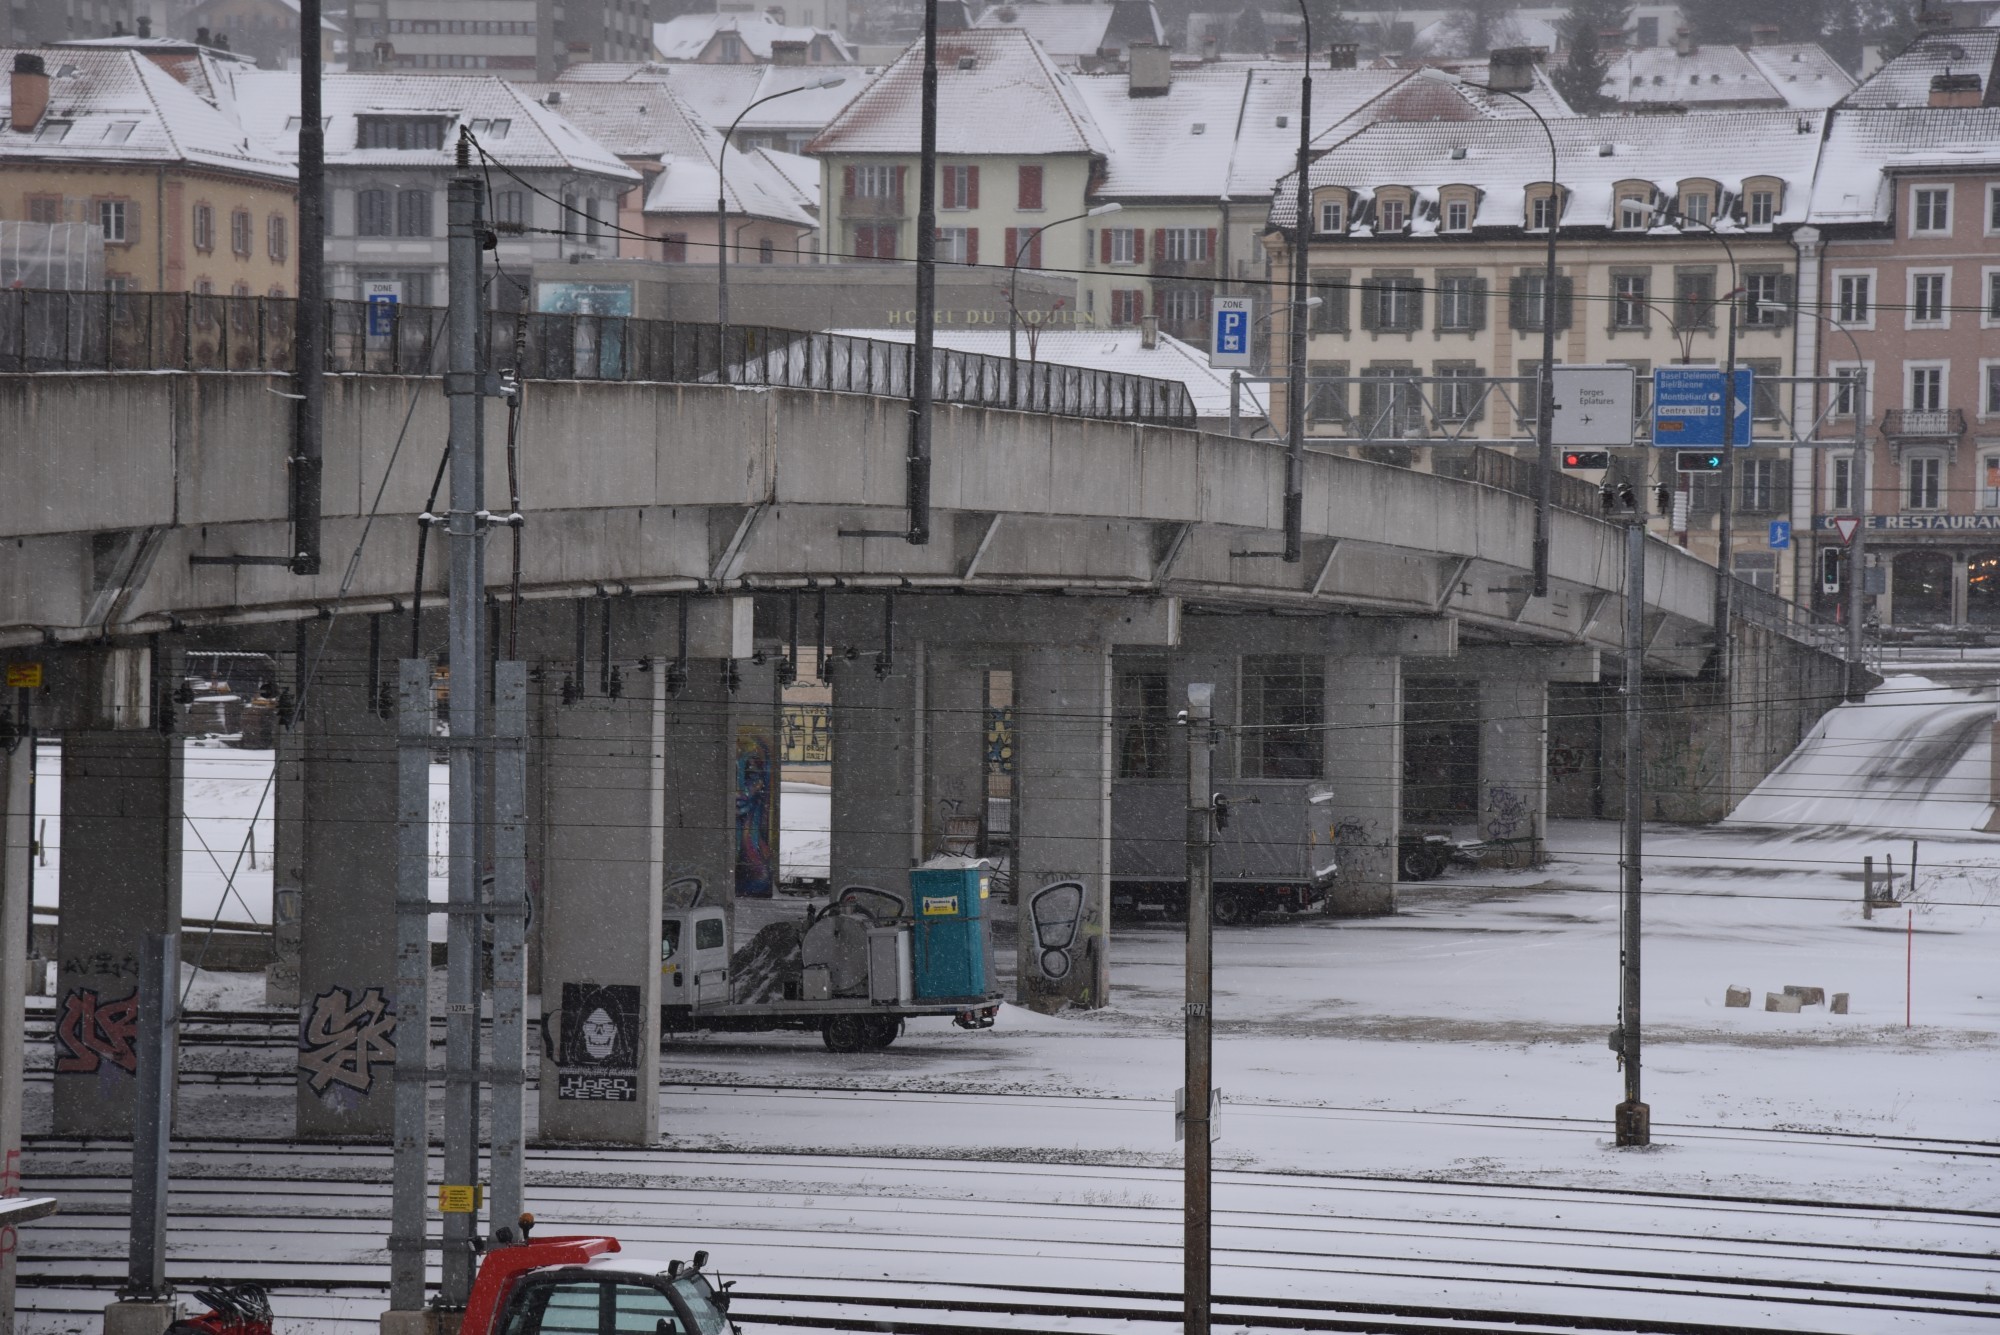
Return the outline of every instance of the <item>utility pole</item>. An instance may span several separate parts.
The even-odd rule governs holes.
[[[1288,332],[1287,448],[1283,510],[1283,561],[1296,564],[1303,559],[1303,491],[1307,341],[1305,300],[1309,279],[1308,249],[1313,226],[1309,172],[1311,162],[1312,46],[1310,14],[1304,0],[1299,0],[1305,41],[1300,90],[1300,136],[1296,162],[1297,177]]]
[[[1641,712],[1643,677],[1646,531],[1643,509],[1635,504],[1624,517],[1625,527],[1623,726],[1624,789],[1621,868],[1623,896],[1621,919],[1619,1025],[1613,1036],[1624,1073],[1624,1100],[1615,1111],[1615,1142],[1619,1147],[1650,1145],[1650,1110],[1641,1098],[1641,990],[1640,986],[1642,821],[1643,809]]]
[[[484,691],[486,663],[482,407],[483,386],[478,361],[483,300],[479,279],[482,222],[480,179],[471,174],[467,141],[461,138],[448,198],[448,367],[444,383],[449,409],[450,506],[447,521],[449,548],[449,863],[443,1176],[445,1187],[477,1188],[479,1181],[479,1099],[478,1048],[482,986],[480,896],[486,724]],[[444,1214],[440,1306],[461,1309],[468,1299],[474,1269],[478,1211],[457,1209]],[[427,1042],[421,1033],[404,1041]]]
[[[1852,483],[1857,523],[1847,560],[1848,596],[1847,654],[1848,664],[1847,700],[1857,703],[1865,698],[1864,621],[1866,602],[1866,540],[1870,503],[1870,442],[1868,434],[1868,381],[1866,369],[1858,365],[1849,381],[1855,425]]]
[[[298,146],[298,186],[297,305],[294,347],[297,401],[291,466],[292,572],[299,575],[317,575],[321,567],[322,452],[324,408],[325,315],[324,272],[324,210],[325,206],[321,36],[321,0],[301,0],[300,122]]]
[[[931,458],[935,309],[936,182],[938,0],[924,0],[924,49],[920,95],[920,173],[915,255],[916,259],[915,326],[911,366],[909,443],[906,470],[907,543],[926,546],[930,540]]]
[[[1187,863],[1185,999],[1184,1150],[1184,1335],[1209,1335],[1211,1296],[1211,1216],[1212,954],[1211,883],[1214,828],[1212,684],[1189,684],[1186,722],[1188,784],[1187,789],[1186,858]]]

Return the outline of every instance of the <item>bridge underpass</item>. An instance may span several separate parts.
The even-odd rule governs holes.
[[[522,560],[516,581],[507,534],[488,546],[493,642],[530,664],[530,856],[538,899],[537,982],[549,1010],[567,982],[637,980],[656,990],[661,896],[676,882],[741,889],[740,748],[774,727],[796,608],[832,653],[833,885],[871,884],[907,898],[909,867],[941,845],[942,813],[980,782],[974,701],[996,668],[1013,681],[1017,785],[1011,818],[1021,1002],[1045,1008],[1103,1005],[1116,978],[1109,898],[1119,815],[1176,786],[1173,744],[1139,767],[1117,706],[1123,676],[1163,675],[1169,703],[1194,679],[1218,684],[1220,717],[1309,739],[1286,754],[1232,757],[1233,782],[1328,785],[1342,849],[1337,911],[1392,912],[1403,784],[1402,712],[1409,679],[1440,674],[1478,682],[1482,831],[1536,842],[1548,812],[1548,684],[1594,682],[1623,622],[1621,529],[1584,512],[1555,512],[1550,597],[1528,594],[1532,501],[1504,490],[1322,453],[1307,460],[1305,561],[1278,560],[1282,451],[1190,430],[954,406],[937,410],[933,542],[902,541],[905,405],[862,395],[717,386],[530,382],[519,413]],[[9,702],[10,719],[64,739],[64,847],[98,846],[104,856],[65,859],[59,995],[123,996],[138,935],[179,920],[178,660],[203,648],[257,649],[316,660],[314,692],[282,738],[280,852],[301,902],[297,1003],[392,992],[393,728],[383,697],[401,658],[440,649],[443,559],[417,570],[419,527],[445,430],[436,381],[362,374],[329,379],[324,574],[192,561],[288,551],[284,457],[291,408],[262,373],[0,377],[0,428],[18,484],[0,502],[0,660],[44,666],[44,690]],[[1648,759],[1680,777],[1653,814],[1712,819],[1781,757],[1843,687],[1841,665],[1780,614],[1733,626],[1734,672],[1711,673],[1713,569],[1663,543],[1648,541],[1645,664],[1659,698]],[[317,1090],[301,1075],[300,1133],[385,1136],[389,1097]],[[1081,883],[1084,907],[1060,966],[1046,966],[1026,906],[1038,887]],[[58,1075],[58,1131],[115,1135],[130,1128],[130,1101]],[[567,1133],[545,1116],[544,1136],[650,1141],[646,1099]],[[504,407],[488,418],[488,497],[509,495]],[[1290,675],[1284,716],[1252,713],[1273,659]],[[8,821],[9,901],[27,867],[25,822]],[[2,762],[11,815],[25,786],[21,748]]]

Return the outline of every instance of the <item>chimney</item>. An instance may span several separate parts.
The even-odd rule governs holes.
[[[1214,30],[1210,29],[1201,39],[1200,57],[1203,63],[1214,63],[1218,61],[1220,56],[1220,40]]]
[[[209,47],[211,40],[210,28],[205,27],[198,27],[195,36],[195,45],[202,47]]]
[[[1128,51],[1128,98],[1160,97],[1168,94],[1171,84],[1171,50],[1160,44],[1134,42]]]
[[[1351,42],[1332,43],[1329,48],[1329,59],[1328,68],[1332,70],[1352,70],[1358,67],[1359,44]]]
[[[114,22],[113,37],[122,37],[127,36],[124,24],[122,20],[116,20]]]
[[[214,43],[215,49],[226,52],[231,50],[229,39],[226,33],[218,32],[214,35]]]
[[[1693,40],[1691,29],[1685,26],[1676,29],[1674,47],[1677,55],[1684,57],[1691,55],[1698,49]]]
[[[1752,44],[1756,46],[1768,46],[1777,44],[1780,36],[1780,28],[1776,25],[1761,24],[1751,27]]]
[[[135,19],[137,36],[142,39],[150,39],[152,35],[152,21],[150,16],[140,16]]]
[[[15,131],[25,133],[34,129],[48,107],[50,83],[42,56],[31,52],[17,52],[14,58],[11,89],[11,124]]]
[[[1142,350],[1157,350],[1159,343],[1159,321],[1157,316],[1145,315],[1140,318],[1141,346]]]
[[[808,42],[793,40],[773,40],[771,47],[772,56],[771,63],[776,66],[804,66],[807,62]]]
[[[1948,73],[1932,77],[1928,105],[1933,108],[1946,108],[1977,107],[1981,106],[1982,82],[1980,76],[1974,73],[1954,74]]]
[[[1489,54],[1489,84],[1496,91],[1521,93],[1530,92],[1535,88],[1534,70],[1546,53],[1544,48],[1526,47],[1496,49]]]

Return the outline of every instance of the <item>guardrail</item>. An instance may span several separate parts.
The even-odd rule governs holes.
[[[909,394],[914,352],[910,344],[762,326],[728,326],[599,315],[493,312],[487,317],[486,344],[496,365],[517,367],[525,379],[727,383],[902,396]],[[293,372],[297,301],[287,298],[177,293],[15,291],[0,293],[0,372],[179,370]],[[1196,415],[1185,384],[1169,380],[938,348],[932,384],[937,401],[1100,419],[1192,426]],[[441,364],[446,311],[437,307],[383,306],[332,300],[327,303],[326,369],[329,373],[436,374]]]

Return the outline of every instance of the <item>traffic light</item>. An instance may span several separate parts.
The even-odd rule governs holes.
[[[1610,463],[1609,451],[1579,451],[1573,450],[1564,452],[1562,459],[1562,468],[1576,470],[1609,468]]]
[[[1821,592],[1828,594],[1834,594],[1840,592],[1843,586],[1842,576],[1845,563],[1845,552],[1835,548],[1821,548],[1820,559]]]
[[[1718,451],[1676,451],[1676,471],[1680,473],[1700,473],[1721,471],[1724,456]]]

